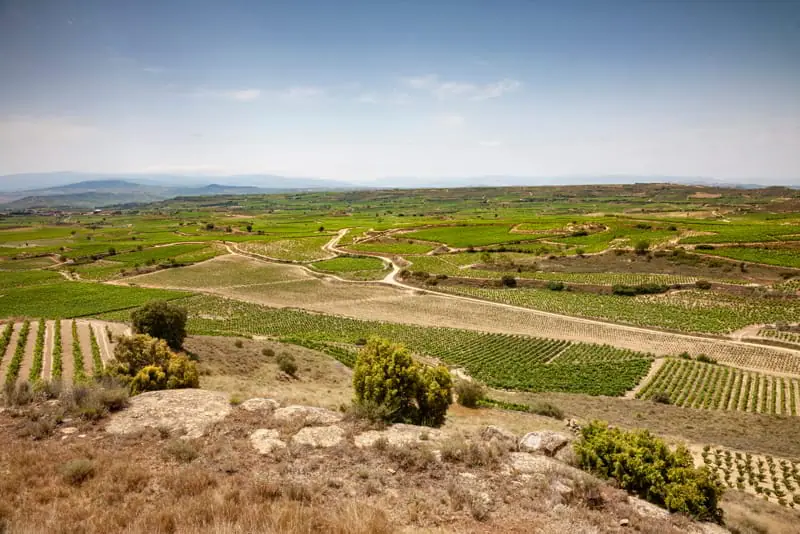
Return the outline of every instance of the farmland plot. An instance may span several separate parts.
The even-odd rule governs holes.
[[[321,248],[331,239],[331,235],[324,235],[322,236],[307,237],[292,239],[283,239],[266,242],[249,242],[241,244],[240,248],[245,251],[261,255],[270,258],[289,261],[306,262],[314,261],[327,258],[332,255]]]
[[[777,415],[787,415],[796,416],[800,407],[800,377],[772,375],[724,366],[670,358],[665,363],[651,380],[639,391],[637,398],[650,399],[657,393],[667,394],[672,404],[684,407],[715,410],[728,410]]]
[[[780,505],[793,508],[800,506],[800,464],[787,459],[776,458],[766,455],[757,455],[715,447],[706,446],[701,455],[703,464],[716,473],[718,477],[728,488],[735,489],[760,497]]]
[[[41,380],[61,380],[66,383],[81,381],[102,371],[105,362],[113,358],[114,343],[112,336],[124,333],[126,329],[125,325],[92,321],[80,320],[74,321],[38,321],[7,323],[2,328],[0,340],[0,350],[4,341],[8,339],[4,357],[0,363],[0,381],[5,382],[28,381],[32,383]],[[14,332],[6,338],[6,332]],[[24,334],[27,323],[27,335]]]

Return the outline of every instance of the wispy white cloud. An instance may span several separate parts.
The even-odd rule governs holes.
[[[326,95],[326,91],[323,87],[309,86],[292,86],[275,92],[276,95],[284,98],[293,99],[307,99],[320,97]]]
[[[408,93],[398,91],[394,91],[389,93],[364,92],[355,97],[355,101],[364,104],[377,104],[400,105],[407,104],[410,100]]]
[[[444,80],[433,74],[422,76],[410,77],[403,80],[406,85],[414,89],[427,91],[439,99],[458,97],[474,100],[485,100],[499,97],[505,94],[518,90],[523,85],[520,81],[507,78],[488,84],[477,84],[469,82]]]
[[[240,102],[249,102],[259,99],[262,93],[260,89],[249,88],[247,89],[219,90],[199,89],[191,92],[190,95],[194,97],[207,98],[213,98],[229,100]]]
[[[461,115],[457,114],[442,114],[444,115],[439,115],[434,118],[436,123],[442,126],[452,128],[457,128],[463,126],[467,120]]]

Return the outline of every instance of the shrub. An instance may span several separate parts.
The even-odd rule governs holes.
[[[658,391],[653,394],[650,398],[653,402],[661,404],[672,404],[671,398],[668,392],[664,391]]]
[[[643,255],[649,250],[650,246],[650,245],[649,241],[645,240],[641,240],[636,243],[634,249],[636,253],[636,254]]]
[[[696,281],[695,286],[699,289],[703,290],[707,290],[711,289],[712,285],[710,281],[704,280],[700,280]]]
[[[503,275],[501,279],[501,284],[505,287],[513,288],[517,286],[517,282],[516,278],[510,275]]]
[[[115,350],[115,359],[107,364],[108,374],[128,386],[132,394],[163,389],[188,388],[199,388],[199,377],[195,363],[191,361],[184,354],[179,355],[172,353],[164,340],[154,339],[146,334],[120,338]]]
[[[447,409],[452,402],[452,380],[446,368],[442,366],[434,367],[425,366],[421,367],[415,363],[408,350],[402,344],[394,344],[379,338],[372,338],[357,356],[353,375],[354,403],[372,407],[372,411],[386,414],[384,420],[388,422],[405,422],[438,426],[443,423]]]
[[[138,334],[146,334],[153,337],[165,340],[172,349],[180,349],[186,336],[186,329],[187,313],[186,309],[172,305],[164,301],[153,301],[134,311],[131,316],[134,332]]]
[[[183,463],[189,463],[199,456],[197,449],[191,442],[183,439],[171,439],[164,446],[163,451],[165,455]]]
[[[699,244],[695,246],[696,251],[697,250],[713,250],[716,248],[712,245],[704,244]]]
[[[696,361],[704,363],[713,364],[717,364],[717,360],[711,357],[704,354],[699,354],[695,359]]]
[[[234,346],[239,349],[241,349],[244,345],[242,340],[238,339],[234,342]]]
[[[673,452],[663,440],[652,435],[647,431],[628,432],[609,427],[606,423],[595,421],[581,428],[581,436],[575,445],[579,466],[604,478],[614,478],[620,487],[672,512],[684,513],[698,520],[722,521],[722,511],[718,506],[724,488],[707,468],[695,468],[690,452],[682,444]]]
[[[612,287],[612,293],[616,295],[625,296],[634,296],[644,294],[654,294],[663,293],[669,290],[669,286],[658,284],[643,284],[632,286],[621,284],[614,284]]]
[[[545,402],[538,402],[528,406],[528,411],[535,414],[562,420],[564,419],[564,413],[560,408],[552,404]]]
[[[485,394],[485,388],[478,382],[466,380],[459,380],[455,386],[455,391],[458,404],[470,408],[476,408],[480,401],[484,400]]]
[[[297,372],[298,368],[295,358],[292,355],[284,353],[279,356],[277,361],[279,369],[283,372],[290,376],[295,377]]]
[[[553,291],[560,291],[564,290],[565,286],[563,282],[557,281],[549,281],[546,285],[546,289]]]
[[[76,459],[68,462],[62,467],[62,479],[68,484],[75,486],[81,485],[83,483],[94,476],[95,472],[93,463],[87,459]]]

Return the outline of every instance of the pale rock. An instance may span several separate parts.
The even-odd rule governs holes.
[[[105,430],[113,434],[127,434],[140,432],[147,428],[166,429],[172,434],[185,433],[185,438],[192,439],[201,437],[208,426],[225,418],[232,411],[227,394],[199,389],[175,389],[142,393],[130,399],[130,405],[125,409],[113,415]]]
[[[539,431],[537,432],[531,432],[525,435],[519,442],[519,450],[523,452],[538,453],[548,456],[553,456],[561,449],[573,440],[572,436],[556,432],[550,431]]]
[[[510,451],[517,450],[517,436],[512,432],[497,426],[491,425],[484,428],[481,432],[481,438],[485,441],[489,442],[494,441],[500,443]]]
[[[325,448],[333,447],[340,444],[344,440],[345,432],[342,428],[336,425],[329,426],[306,427],[297,432],[292,438],[292,441],[297,444],[310,446],[314,447]]]
[[[282,450],[286,448],[286,444],[279,439],[279,432],[275,429],[257,429],[249,437],[251,445],[262,455],[266,455],[278,450]]]
[[[354,437],[355,446],[359,448],[371,447],[383,437],[390,446],[405,446],[409,445],[436,442],[440,441],[444,436],[443,431],[428,427],[404,424],[396,424],[382,431],[367,431]]]
[[[78,429],[75,427],[65,427],[60,429],[60,432],[65,435],[70,435],[74,434],[78,432]]]
[[[241,403],[240,407],[245,410],[251,412],[258,412],[262,411],[266,412],[275,410],[280,407],[280,403],[274,399],[266,398],[251,398]]]

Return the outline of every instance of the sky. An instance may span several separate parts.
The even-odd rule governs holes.
[[[752,183],[800,183],[800,0],[519,0],[255,1],[213,0],[110,2],[106,0],[0,0],[0,174],[57,171],[120,173],[223,174],[263,173],[326,178],[365,183],[380,179],[402,180],[465,176],[596,176],[600,175],[693,176]]]

